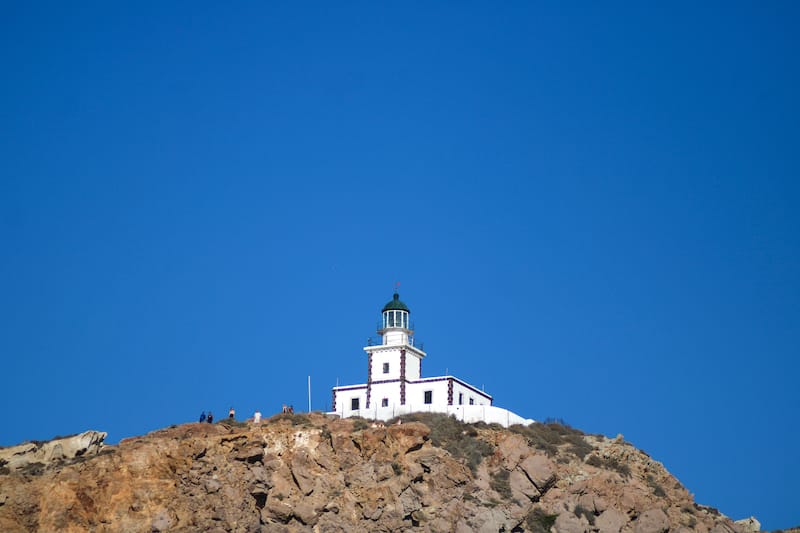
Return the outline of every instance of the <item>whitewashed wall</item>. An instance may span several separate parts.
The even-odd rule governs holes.
[[[400,379],[400,349],[393,349],[384,351],[375,351],[372,355],[372,381],[391,379]],[[383,374],[383,363],[389,363],[389,373]]]
[[[464,406],[491,406],[491,399],[488,395],[449,376],[427,378],[413,383],[406,382],[406,405],[423,405],[426,411],[432,409],[438,412],[445,412],[449,408],[448,401],[448,383],[452,378],[453,388],[453,407]],[[400,384],[398,380],[388,383],[378,383],[382,379],[397,379],[392,366],[396,361],[387,361],[390,365],[388,374],[382,374],[383,359],[373,356],[374,368],[382,370],[377,379],[373,373],[374,380],[371,385],[370,402],[369,409],[382,408],[386,398],[387,408],[396,407],[406,409],[401,405]],[[336,404],[333,412],[345,414],[341,416],[351,416],[351,412],[367,409],[366,398],[366,384],[362,384],[336,389]],[[359,410],[350,409],[352,398],[359,398]],[[425,404],[425,394],[429,390],[432,394],[432,404]],[[470,404],[471,398],[475,404]],[[459,403],[460,398],[464,404]]]
[[[496,423],[504,427],[517,424],[528,425],[536,421],[530,419],[526,419],[506,409],[488,405],[461,405],[447,406],[443,409],[433,405],[419,404],[408,404],[404,406],[395,405],[385,408],[376,405],[368,409],[362,409],[357,412],[348,410],[331,413],[344,417],[359,416],[363,418],[386,421],[400,415],[421,412],[434,412],[450,415],[466,423],[484,422],[488,424]]]
[[[400,377],[400,361],[401,357],[400,352],[402,347],[395,347],[387,348],[383,346],[371,346],[363,348],[365,351],[372,354],[372,380],[397,379]],[[406,380],[416,380],[420,379],[421,371],[421,360],[415,353],[407,349],[406,354]],[[383,373],[383,363],[389,363],[390,371],[387,375]]]
[[[366,407],[366,385],[361,385],[349,390],[336,390],[336,403],[334,408],[336,413],[343,417],[356,416],[358,412]],[[359,398],[359,403],[360,409],[356,411],[350,410],[352,398]]]
[[[454,380],[453,385],[453,405],[459,405],[459,394],[463,394],[463,405],[470,405],[470,399],[472,399],[475,405],[490,405],[491,403],[488,398],[472,389],[461,384]]]
[[[408,343],[408,335],[405,331],[398,329],[389,329],[383,336],[383,345],[400,345]]]
[[[417,380],[421,378],[421,359],[407,350],[406,355],[406,380]]]

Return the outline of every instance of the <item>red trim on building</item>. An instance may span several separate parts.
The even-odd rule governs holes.
[[[448,380],[448,391],[447,395],[448,399],[448,405],[453,405],[453,379],[451,378],[449,379]]]
[[[370,351],[368,358],[368,378],[367,382],[366,403],[366,408],[369,409],[370,405],[371,395],[372,373],[373,359],[373,355]]]
[[[415,381],[409,381],[409,383],[415,383],[436,382],[449,380],[453,380],[453,382],[457,383],[475,393],[480,395],[485,398],[491,401],[492,400],[492,396],[452,376],[442,377],[425,378]]]
[[[356,386],[342,387],[334,387],[334,390],[341,391],[339,392],[348,391],[366,389],[368,385],[354,385]]]
[[[382,380],[377,380],[372,382],[373,385],[379,384],[383,384],[400,382],[401,380],[397,378],[392,379]]]
[[[400,405],[405,405],[406,395],[406,386],[405,388],[406,380],[406,350],[401,348],[400,355],[401,355],[400,362]]]

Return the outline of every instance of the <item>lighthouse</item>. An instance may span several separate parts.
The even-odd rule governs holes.
[[[382,408],[390,405],[405,406],[408,400],[409,386],[421,379],[421,365],[426,353],[415,346],[410,320],[410,310],[406,304],[400,300],[399,295],[396,291],[391,300],[382,309],[381,323],[377,332],[383,341],[380,345],[363,347],[368,357],[368,373],[366,397],[366,408],[370,408],[374,398],[379,399]]]
[[[339,386],[333,388],[332,392],[334,411],[330,414],[336,414],[344,418],[354,416],[382,420],[387,420],[399,415],[415,412],[438,412],[452,415],[465,422],[478,422],[497,423],[506,426],[513,424],[528,424],[533,422],[504,409],[494,406],[492,396],[454,376],[422,377],[422,361],[427,355],[415,341],[410,308],[400,299],[400,295],[395,291],[390,301],[383,306],[377,332],[380,336],[380,344],[370,344],[363,349],[367,357],[367,381],[363,384]]]

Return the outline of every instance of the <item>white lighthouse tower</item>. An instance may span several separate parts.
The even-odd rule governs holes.
[[[493,406],[493,399],[489,394],[453,376],[423,378],[421,368],[426,353],[415,344],[413,327],[410,321],[410,310],[395,291],[392,298],[381,310],[381,320],[377,331],[381,338],[381,344],[369,345],[363,348],[368,358],[367,384],[333,387],[334,414],[344,417],[357,416],[374,419],[387,420],[399,415],[414,412],[437,412],[451,414],[466,422],[484,421],[488,423],[497,423],[507,426],[511,424],[528,424],[532,422],[504,409]]]
[[[382,408],[391,405],[405,406],[407,402],[408,385],[421,379],[421,364],[426,352],[414,346],[413,330],[409,320],[410,312],[408,306],[399,299],[399,294],[395,292],[392,299],[382,308],[382,321],[378,330],[383,344],[375,346],[368,346],[364,348],[368,355],[368,372],[366,398],[366,409],[372,407],[373,398],[378,399]]]

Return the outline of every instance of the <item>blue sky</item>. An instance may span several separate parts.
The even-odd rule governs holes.
[[[770,529],[800,524],[796,503],[800,335],[800,111],[799,6],[793,2],[641,3],[307,3],[219,2],[53,3],[5,3],[0,20],[0,353],[3,367],[1,445],[91,429],[107,430],[111,441],[197,418],[201,410],[275,413],[285,403],[306,409],[306,379],[311,374],[315,410],[330,407],[330,386],[365,380],[364,346],[397,280],[428,354],[422,372],[429,376],[450,372],[492,393],[497,404],[531,418],[559,417],[588,432],[623,435],[665,465],[703,502],[736,519],[754,514]]]

